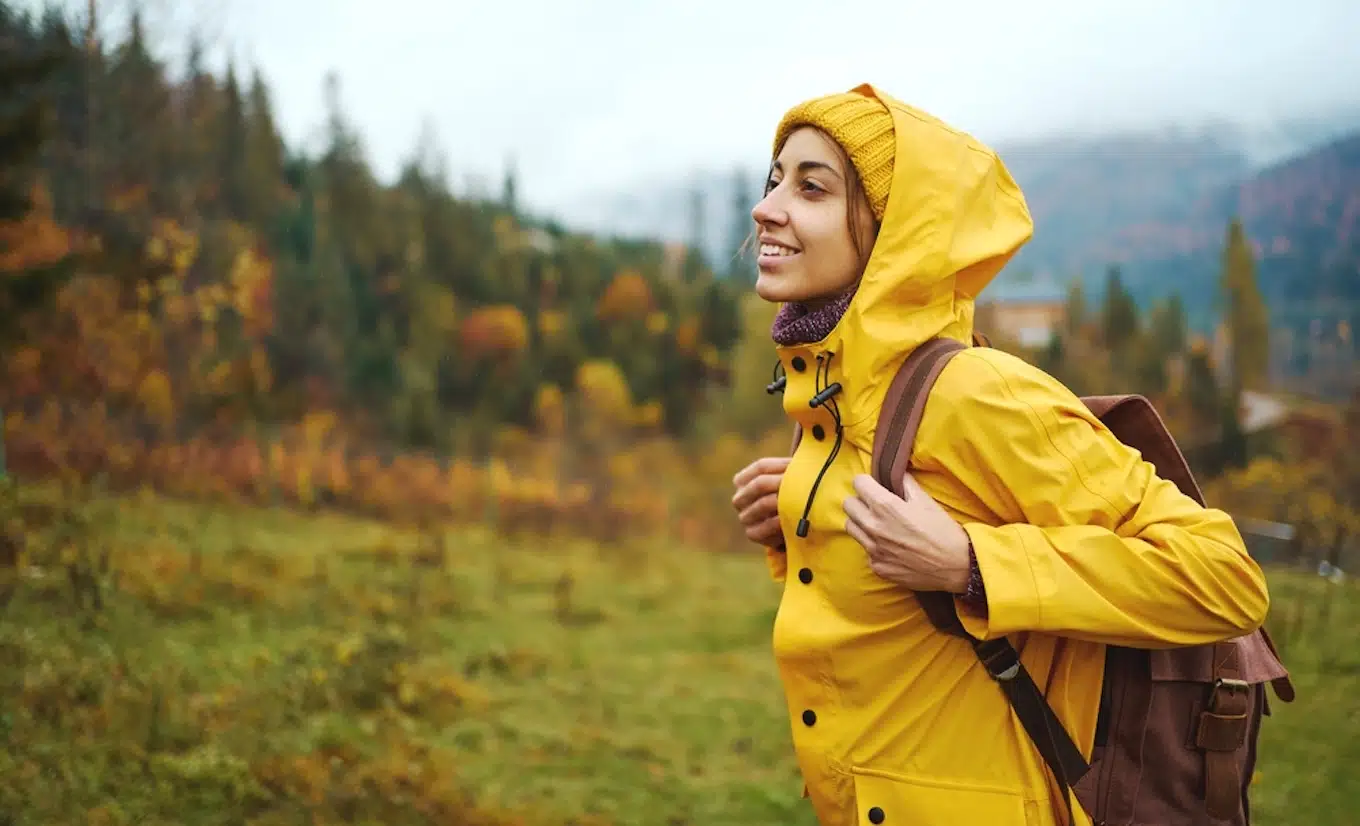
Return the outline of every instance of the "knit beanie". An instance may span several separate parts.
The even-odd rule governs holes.
[[[814,126],[824,131],[845,150],[857,172],[876,220],[883,221],[892,181],[895,151],[895,132],[891,115],[885,105],[874,97],[852,91],[818,97],[799,103],[786,112],[775,131],[774,150],[776,154],[792,131],[801,126]]]

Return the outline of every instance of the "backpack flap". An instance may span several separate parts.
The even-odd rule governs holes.
[[[1120,442],[1139,451],[1144,459],[1154,466],[1159,476],[1176,484],[1181,491],[1201,505],[1205,505],[1205,500],[1184,456],[1154,406],[1146,397],[1135,394],[1120,395],[1085,396],[1080,399],[1102,422]]]

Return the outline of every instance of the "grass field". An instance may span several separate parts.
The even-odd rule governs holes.
[[[758,556],[721,556],[665,547],[599,547],[555,541],[512,545],[469,530],[435,537],[339,516],[199,506],[133,497],[97,501],[85,525],[66,525],[43,491],[25,489],[24,522],[44,525],[0,589],[0,681],[7,700],[0,712],[0,824],[190,824],[411,823],[657,826],[751,824],[814,826],[793,761],[783,701],[769,653],[769,632],[779,592]],[[1360,597],[1354,586],[1282,574],[1275,579],[1274,627],[1298,686],[1299,700],[1268,719],[1254,807],[1259,825],[1354,823],[1360,798]]]

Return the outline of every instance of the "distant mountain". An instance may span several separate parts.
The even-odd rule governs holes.
[[[1345,319],[1355,328],[1360,320],[1360,131],[1269,167],[1196,201],[1188,214],[1171,219],[1134,224],[1117,231],[1093,256],[1120,262],[1134,295],[1144,299],[1178,288],[1188,303],[1203,312],[1211,305],[1227,223],[1239,216],[1257,251],[1258,279],[1276,324],[1302,330],[1315,324],[1328,328]]]
[[[1297,301],[1327,293],[1299,286],[1308,280],[1285,272],[1309,272],[1344,252],[1349,240],[1337,227],[1354,220],[1350,198],[1355,189],[1343,169],[1349,169],[1347,134],[1360,133],[1360,107],[1260,124],[1220,123],[1197,127],[998,143],[998,151],[1025,192],[1036,222],[1036,235],[1008,268],[1002,279],[1039,278],[1062,283],[1079,276],[1098,290],[1108,265],[1117,261],[1126,268],[1136,297],[1146,302],[1175,290],[1183,292],[1192,320],[1205,324],[1213,308],[1212,296],[1217,274],[1217,254],[1229,216],[1240,208],[1251,237],[1264,245],[1263,277],[1271,279],[1271,296],[1292,301],[1289,312],[1304,312]],[[763,167],[753,160],[739,189],[731,171],[698,171],[688,181],[658,184],[653,179],[645,192],[607,193],[582,199],[565,221],[590,231],[688,241],[697,234],[711,262],[722,272],[734,251],[733,240],[749,220],[749,208],[758,196]],[[1342,233],[1325,244],[1317,235],[1334,231]],[[1303,263],[1308,256],[1320,257],[1316,263]]]

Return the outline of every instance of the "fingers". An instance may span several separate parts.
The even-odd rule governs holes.
[[[868,505],[861,498],[852,496],[845,500],[843,508],[847,516],[847,529],[852,527],[867,536],[876,534],[877,519]]]
[[[873,537],[852,518],[847,520],[846,525],[846,532],[860,544],[871,557],[877,551],[877,544]],[[847,501],[847,514],[850,509]]]
[[[783,457],[764,457],[756,460],[738,472],[733,478],[733,485],[739,488],[747,484],[756,477],[767,474],[781,474],[787,469],[792,457],[781,456]]]
[[[745,511],[757,500],[778,492],[782,479],[782,475],[761,475],[739,488],[732,498],[732,506],[739,512]]]
[[[857,474],[853,480],[853,486],[858,496],[863,500],[865,504],[874,509],[878,509],[886,506],[891,507],[893,503],[900,500],[893,492],[884,487],[869,474]]]
[[[774,492],[762,497],[740,512],[739,521],[744,525],[749,526],[766,520],[771,517],[778,517],[778,493]]]
[[[747,528],[746,535],[750,540],[758,544],[770,546],[776,546],[781,543],[782,530],[779,518],[776,515],[753,527]]]

